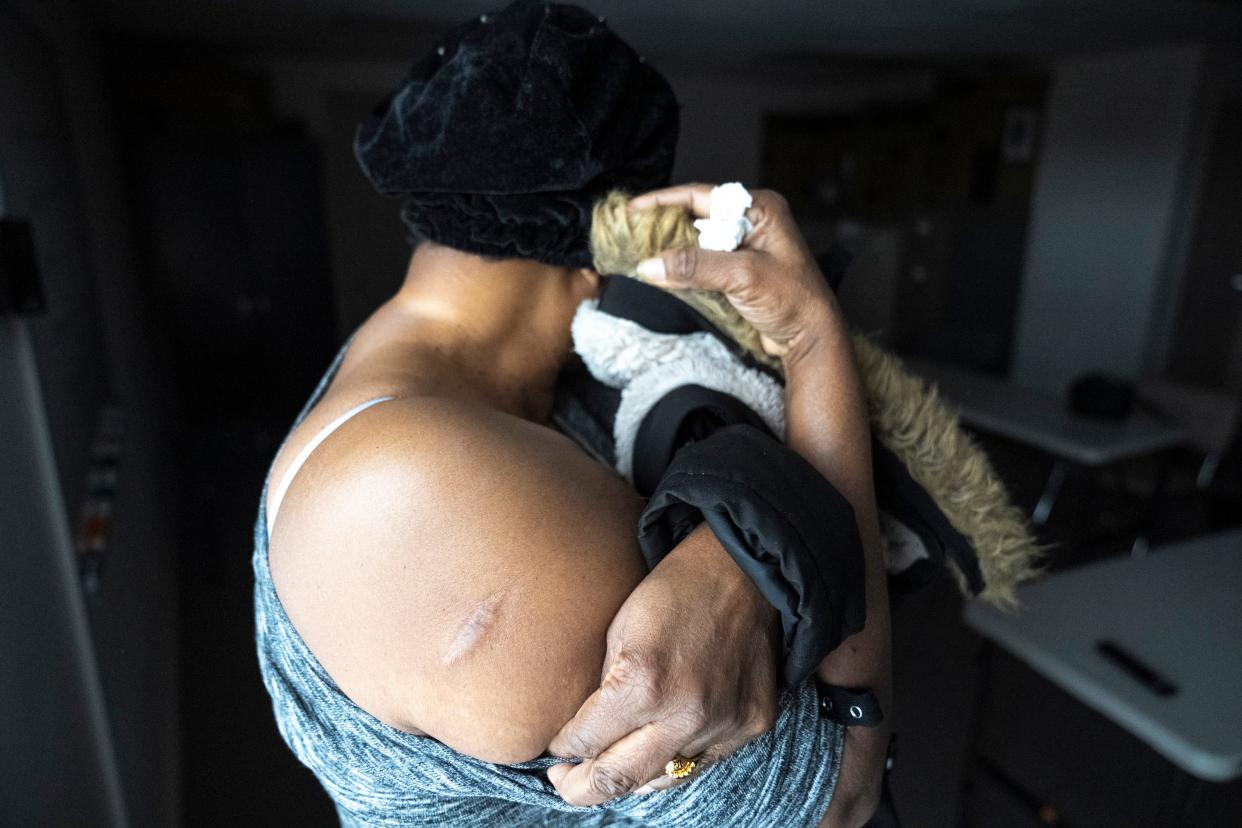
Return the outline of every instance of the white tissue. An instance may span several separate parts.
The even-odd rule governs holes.
[[[732,220],[699,219],[694,221],[694,225],[700,232],[698,243],[701,248],[726,252],[735,250],[751,228],[751,223],[744,218]]]
[[[754,225],[745,217],[745,210],[753,205],[753,198],[740,182],[730,182],[713,188],[710,195],[709,218],[694,220],[694,227],[700,231],[699,244],[701,248],[726,252],[735,250]]]
[[[753,205],[753,197],[740,182],[730,182],[714,187],[710,195],[709,204],[709,215],[712,220],[729,220],[743,217],[746,209]]]

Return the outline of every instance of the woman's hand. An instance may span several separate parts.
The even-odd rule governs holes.
[[[578,805],[595,805],[647,786],[655,790],[675,784],[663,768],[676,754],[699,758],[702,765],[721,760],[775,724],[777,657],[780,638],[777,614],[719,543],[706,524],[701,524],[640,583],[613,619],[608,634],[602,684],[548,746],[552,755],[584,757],[583,763],[550,767],[548,776],[567,803]]]
[[[771,190],[753,190],[753,204],[745,213],[754,226],[737,251],[725,252],[707,250],[694,246],[665,251],[661,256],[641,262],[637,271],[644,280],[661,287],[706,289],[720,292],[760,332],[765,350],[789,363],[798,360],[810,351],[826,320],[839,320],[836,302],[800,231],[783,196]],[[687,208],[698,218],[709,217],[711,184],[691,183],[645,193],[630,200],[630,211],[639,211],[661,205],[674,205]]]

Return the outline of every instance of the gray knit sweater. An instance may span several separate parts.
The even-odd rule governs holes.
[[[547,756],[516,765],[496,765],[466,756],[429,737],[417,736],[392,728],[360,709],[338,688],[293,627],[275,592],[269,571],[265,484],[255,528],[254,552],[256,641],[263,682],[271,696],[278,729],[295,756],[314,773],[334,802],[343,826],[573,826],[648,825],[652,826],[790,828],[816,825],[827,809],[838,776],[844,740],[844,729],[819,715],[817,691],[811,679],[781,697],[777,725],[726,760],[708,768],[687,785],[645,796],[626,796],[601,806],[583,808],[566,805],[546,778],[545,770],[560,761]],[[344,358],[346,342],[296,422],[300,422],[324,392]]]

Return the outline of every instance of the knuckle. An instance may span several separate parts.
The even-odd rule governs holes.
[[[685,735],[695,735],[708,730],[712,723],[712,717],[708,707],[701,699],[690,699],[683,703],[675,714],[677,727]]]
[[[705,767],[716,764],[728,758],[735,751],[727,744],[719,743],[709,747],[703,751],[699,758],[701,764]]]
[[[596,763],[589,772],[588,785],[592,793],[598,796],[603,796],[611,799],[629,792],[639,785],[635,775],[616,765],[604,763]]]
[[[736,293],[741,293],[752,289],[755,284],[755,268],[749,256],[733,257],[727,277],[730,289]]]
[[[656,707],[663,695],[661,670],[652,660],[630,651],[622,651],[618,655],[609,672],[605,688],[614,700],[644,708]]]
[[[592,745],[593,740],[589,738],[589,734],[585,729],[579,728],[564,735],[563,742],[569,755],[584,758],[589,758],[598,753]]]
[[[688,245],[674,249],[668,257],[666,264],[670,276],[686,280],[693,280],[697,274],[697,270],[699,262],[699,248],[695,245]]]
[[[768,209],[778,213],[788,213],[790,209],[789,203],[786,197],[782,194],[774,190],[762,190],[763,197],[767,204]]]
[[[755,738],[773,728],[776,722],[776,710],[774,704],[762,704],[752,709],[746,719],[742,729],[749,740]]]

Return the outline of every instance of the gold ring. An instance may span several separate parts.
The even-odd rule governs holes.
[[[676,779],[683,779],[695,773],[700,767],[699,762],[696,758],[688,758],[676,753],[675,757],[666,764],[664,769],[666,774]]]

